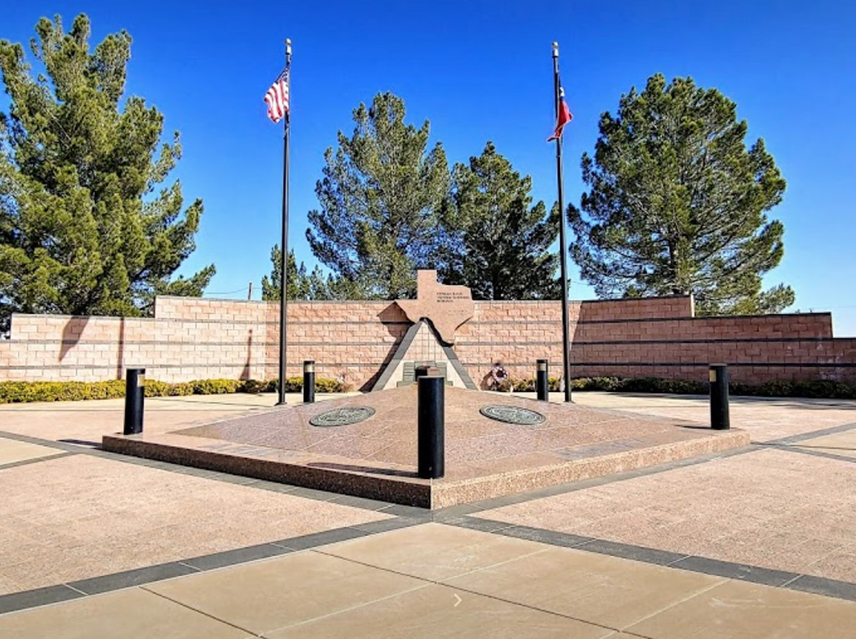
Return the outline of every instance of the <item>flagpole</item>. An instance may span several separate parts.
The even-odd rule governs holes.
[[[556,140],[557,181],[558,187],[558,203],[560,215],[560,253],[562,292],[563,368],[564,390],[564,402],[572,402],[572,396],[570,366],[570,349],[567,259],[567,249],[565,227],[565,215],[563,189],[562,137],[561,133]],[[558,43],[552,42],[552,54],[554,78],[554,100],[555,112],[557,121],[561,107],[560,102],[559,58]]]
[[[277,406],[286,405],[286,394],[285,389],[287,374],[286,375],[287,349],[286,331],[287,323],[287,276],[288,242],[289,149],[290,125],[290,106],[285,110],[284,123],[283,146],[283,163],[281,245],[282,250],[280,268],[281,295],[280,293],[279,370],[278,399]],[[290,39],[285,39],[285,48],[286,64],[289,100],[290,102],[290,68],[292,51]]]

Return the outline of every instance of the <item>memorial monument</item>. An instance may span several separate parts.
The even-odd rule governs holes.
[[[438,283],[435,270],[419,270],[417,274],[417,300],[399,300],[395,302],[413,324],[400,342],[390,362],[386,364],[372,391],[386,390],[414,383],[416,366],[423,365],[440,369],[451,385],[475,390],[476,386],[454,352],[455,332],[460,326],[473,317],[475,309],[470,289],[464,286],[451,286]]]
[[[146,433],[104,437],[103,446],[106,450],[331,491],[428,508],[440,508],[703,455],[748,445],[749,435],[741,430],[714,431],[662,418],[633,415],[477,390],[453,351],[457,330],[474,315],[474,304],[468,287],[438,284],[435,271],[418,272],[418,299],[396,301],[412,324],[369,393],[255,413],[245,417],[153,435]],[[417,386],[412,382],[415,366],[429,365],[445,375],[444,391],[445,475],[436,479],[417,474]]]

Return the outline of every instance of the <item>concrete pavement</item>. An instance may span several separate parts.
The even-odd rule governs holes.
[[[428,513],[426,511],[109,454],[94,448],[101,436],[121,428],[121,401],[0,406],[0,614],[0,637],[335,637],[339,636],[644,637],[850,637],[856,624],[856,450],[856,401],[732,398],[732,425],[749,430],[754,442],[750,449]],[[243,414],[272,405],[273,396],[232,396],[147,399],[146,429],[165,430]],[[706,398],[576,393],[579,404],[706,422]]]

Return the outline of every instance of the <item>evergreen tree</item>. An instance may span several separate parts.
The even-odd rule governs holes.
[[[322,300],[349,299],[342,287],[330,274],[325,278],[319,266],[315,267],[312,272],[308,272],[303,262],[297,267],[294,251],[290,250],[288,256],[287,265],[288,273],[287,300]],[[280,301],[281,289],[281,261],[282,252],[278,244],[271,249],[271,258],[272,268],[270,276],[262,276],[262,301]]]
[[[531,193],[531,178],[514,171],[509,161],[497,152],[493,144],[489,141],[481,155],[470,159],[469,165],[457,164],[453,172],[452,202],[444,217],[444,227],[446,234],[442,278],[445,283],[466,285],[471,288],[474,299],[499,300],[556,299],[561,294],[556,273],[560,256],[549,249],[558,236],[560,214],[556,205],[548,216],[544,203],[540,201],[533,206]]]
[[[200,199],[185,208],[180,183],[161,186],[182,154],[178,133],[158,150],[163,128],[163,115],[138,96],[130,96],[121,107],[132,38],[124,31],[108,36],[90,51],[90,24],[86,15],[79,15],[65,34],[59,17],[39,20],[30,49],[45,71],[33,79],[21,45],[0,40],[0,72],[11,102],[9,113],[0,113],[0,317],[13,312],[124,315],[137,315],[149,311],[155,294],[200,295],[216,270],[212,264],[189,278],[171,276],[195,248],[194,238],[203,209]]]
[[[337,151],[326,150],[323,177],[315,186],[321,209],[309,211],[307,237],[314,255],[331,270],[345,294],[352,298],[377,299],[393,299],[410,296],[415,292],[415,269],[432,266],[441,206],[449,191],[449,173],[445,154],[439,142],[427,152],[430,125],[426,120],[419,129],[405,123],[405,106],[402,99],[389,93],[376,95],[370,108],[362,104],[352,113],[356,125],[350,139],[339,131]]]
[[[691,78],[678,78],[668,85],[660,74],[651,77],[641,94],[634,89],[621,98],[617,114],[603,113],[594,159],[584,153],[582,163],[583,180],[591,189],[581,197],[581,210],[570,205],[567,216],[578,240],[571,251],[584,279],[591,283],[599,296],[639,296],[694,293],[699,314],[722,314],[777,312],[793,303],[794,292],[783,284],[762,292],[762,276],[779,264],[783,254],[783,225],[778,220],[768,221],[766,213],[781,201],[786,184],[761,138],[746,148],[747,123],[736,119],[736,104],[714,89],[706,90],[695,85]]]

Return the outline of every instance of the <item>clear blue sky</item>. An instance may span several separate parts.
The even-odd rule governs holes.
[[[337,130],[351,131],[351,110],[380,91],[392,91],[405,98],[411,123],[430,119],[433,140],[442,140],[450,162],[464,162],[492,140],[520,172],[533,176],[535,197],[551,203],[555,199],[554,150],[545,141],[553,123],[550,42],[560,41],[563,82],[575,119],[566,131],[566,196],[577,202],[582,189],[578,161],[583,151],[593,149],[600,113],[615,109],[620,95],[658,71],[669,77],[691,75],[702,86],[715,87],[737,102],[739,116],[749,122],[749,138],[763,137],[789,184],[784,202],[771,213],[785,223],[785,258],[766,283],[789,282],[797,292],[796,309],[833,310],[836,335],[856,335],[854,199],[856,128],[853,124],[856,5],[840,1],[788,2],[705,1],[659,2],[502,1],[362,2],[213,2],[70,2],[6,2],[0,20],[0,37],[26,43],[39,16],[60,13],[68,26],[79,11],[90,15],[95,40],[124,27],[134,36],[127,91],[144,97],[165,113],[167,131],[181,130],[185,155],[174,175],[182,180],[186,199],[201,197],[206,204],[197,249],[184,271],[214,262],[219,270],[209,290],[213,293],[243,290],[252,279],[258,295],[260,277],[270,270],[269,251],[280,235],[281,128],[267,121],[262,96],[283,65],[283,39],[288,36],[294,41],[292,88],[291,244],[300,260],[315,264],[305,240],[306,212],[317,205],[313,189],[322,169],[324,149],[335,143]],[[572,298],[594,297],[572,267]],[[246,298],[245,290],[224,297]]]

